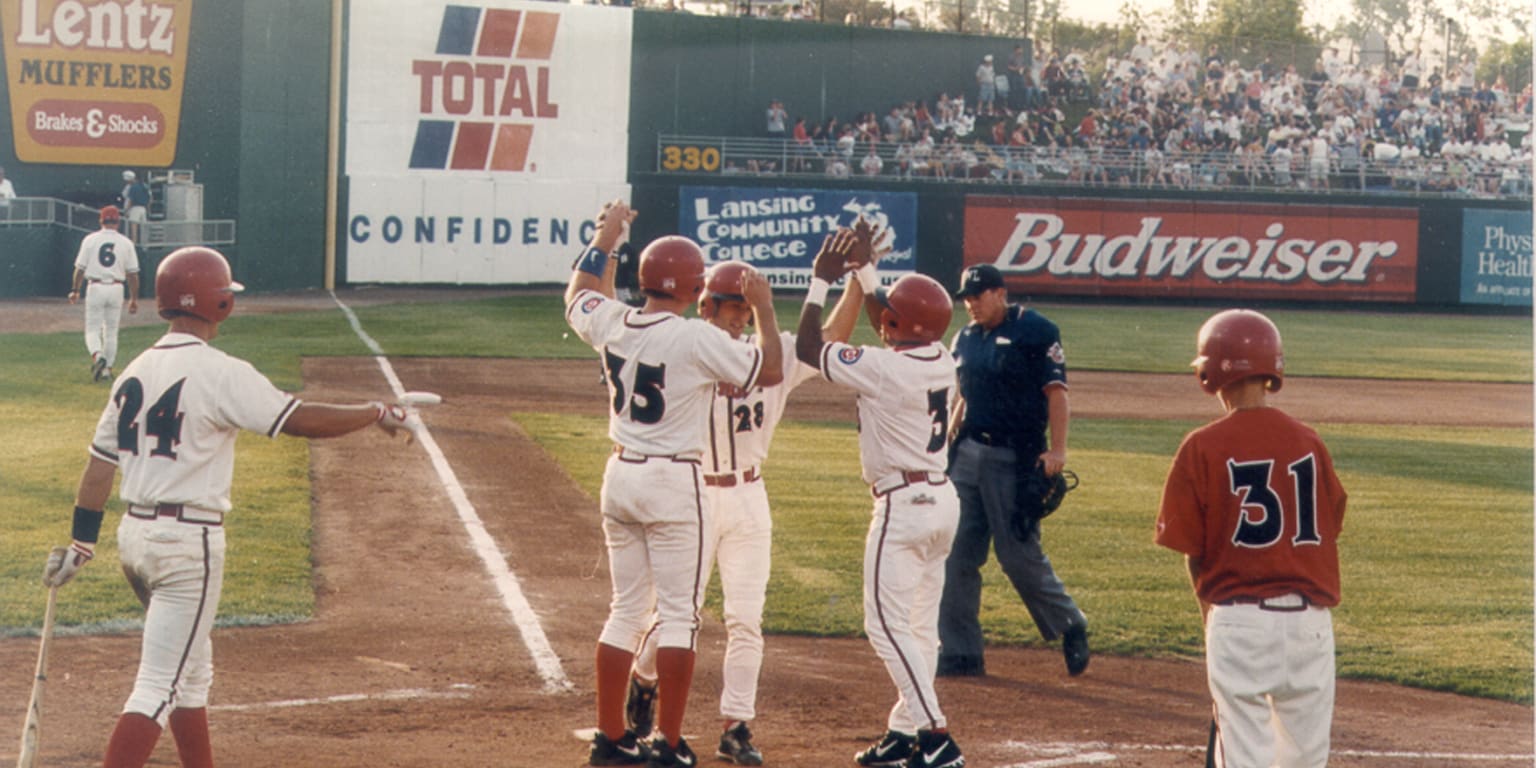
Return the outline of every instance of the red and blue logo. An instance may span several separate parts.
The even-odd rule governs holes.
[[[846,346],[839,350],[838,357],[842,363],[850,365],[856,363],[861,357],[864,349],[856,347]]]
[[[553,102],[550,88],[551,60],[560,20],[560,13],[447,5],[444,10],[434,57],[414,60],[411,66],[419,87],[419,123],[408,167],[415,169],[483,170],[517,172],[537,170],[527,161],[537,121],[558,118],[560,106]]]

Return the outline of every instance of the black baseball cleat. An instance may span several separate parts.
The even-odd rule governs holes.
[[[645,685],[632,675],[626,703],[626,718],[628,727],[641,738],[649,737],[654,726],[657,689],[655,684]]]
[[[738,722],[735,726],[725,731],[721,736],[717,752],[718,757],[740,766],[761,766],[764,762],[763,755],[751,742],[752,734],[745,722]]]
[[[648,768],[693,768],[699,764],[697,758],[685,740],[680,738],[676,747],[672,747],[666,740],[664,736],[659,735],[652,741],[650,759],[646,764]]]
[[[98,356],[93,362],[91,368],[93,377],[93,381],[102,381],[107,375],[108,364],[104,357]]]
[[[938,659],[936,673],[937,677],[974,677],[986,676],[983,657],[967,655],[945,656],[941,655]]]
[[[616,741],[610,739],[600,731],[594,735],[588,761],[589,766],[613,766],[646,765],[650,758],[650,751],[646,744],[640,741],[632,730],[627,730],[621,738]]]
[[[861,766],[872,768],[895,768],[906,765],[914,753],[916,737],[889,730],[880,740],[855,756],[855,761]]]
[[[908,768],[962,768],[965,764],[965,759],[959,747],[947,731],[919,731],[915,750],[907,764]]]
[[[1077,676],[1083,673],[1089,665],[1090,655],[1085,624],[1074,622],[1063,632],[1063,651],[1067,670],[1070,676]]]

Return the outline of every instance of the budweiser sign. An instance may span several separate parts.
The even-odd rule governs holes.
[[[986,262],[999,266],[1014,289],[1039,294],[1161,295],[1389,301],[1413,301],[1416,290],[1418,223],[1415,209],[1091,200],[970,197],[966,202],[965,265]]]

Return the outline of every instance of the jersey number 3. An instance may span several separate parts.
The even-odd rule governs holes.
[[[1279,497],[1270,485],[1274,461],[1235,462],[1229,459],[1227,463],[1232,492],[1240,497],[1240,515],[1232,538],[1235,545],[1252,548],[1267,548],[1277,543],[1283,535],[1285,510]],[[1294,483],[1296,503],[1296,532],[1291,541],[1293,545],[1314,545],[1322,543],[1317,531],[1315,458],[1310,454],[1287,466]],[[1252,517],[1257,510],[1258,518]]]
[[[179,402],[185,379],[180,379],[158,398],[144,415],[142,427],[145,434],[156,439],[148,454],[176,460],[177,456],[175,449],[180,440],[183,415],[179,409]],[[117,427],[119,450],[137,455],[139,451],[140,412],[143,406],[144,394],[142,382],[134,376],[123,381],[114,398],[120,410]]]

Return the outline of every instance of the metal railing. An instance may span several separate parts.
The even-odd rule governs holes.
[[[236,224],[235,220],[201,220],[183,221],[154,220],[135,223],[124,221],[121,230],[142,247],[173,248],[191,245],[221,246],[235,244]],[[0,226],[60,226],[71,230],[89,232],[100,228],[100,209],[66,200],[48,197],[18,197],[0,205]]]
[[[1330,156],[1325,170],[1314,169],[1305,151],[1295,152],[1288,164],[1271,155],[1234,153],[1230,150],[1167,153],[1092,147],[994,146],[972,137],[921,149],[909,142],[858,142],[852,150],[825,144],[799,144],[792,140],[660,134],[657,141],[656,168],[659,173],[804,179],[848,178],[873,183],[958,183],[1000,185],[1275,191],[1324,195],[1332,193],[1391,193],[1453,197],[1532,197],[1532,171],[1529,161],[1498,162],[1478,158],[1416,157],[1387,160],[1356,157],[1346,153]]]

